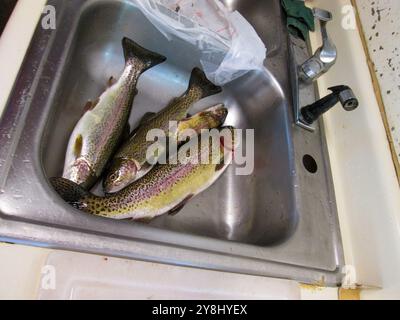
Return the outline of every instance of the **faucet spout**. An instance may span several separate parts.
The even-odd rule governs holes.
[[[340,102],[343,108],[347,111],[352,111],[358,107],[359,103],[352,90],[350,87],[343,85],[328,88],[332,91],[332,93],[310,105],[306,106],[301,109],[301,114],[304,122],[310,125],[318,119],[321,115],[329,110],[338,103]]]

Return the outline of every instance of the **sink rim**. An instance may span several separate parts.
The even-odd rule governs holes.
[[[265,256],[264,247],[259,247],[255,250],[258,254],[253,256],[236,254],[226,254],[226,250],[221,252],[217,250],[205,250],[204,248],[184,247],[172,243],[152,241],[132,238],[128,240],[123,238],[119,239],[113,238],[118,243],[109,243],[110,235],[106,234],[101,235],[93,231],[86,230],[85,238],[90,246],[80,246],[75,244],[82,236],[78,230],[72,230],[65,227],[45,226],[33,221],[28,221],[7,217],[0,213],[0,239],[33,245],[50,246],[56,248],[74,250],[116,256],[199,267],[204,268],[230,271],[244,273],[274,276],[285,278],[292,278],[295,273],[296,279],[308,282],[320,281],[323,276],[326,284],[335,285],[340,282],[340,270],[344,260],[340,240],[337,248],[335,264],[330,270],[298,266],[283,262],[278,259]],[[1,123],[10,115],[17,116],[13,111],[18,104],[12,104],[17,102],[21,103],[20,99],[26,96],[26,92],[31,91],[34,80],[39,73],[34,72],[28,64],[32,61],[38,62],[37,68],[42,62],[44,49],[35,47],[35,43],[46,40],[46,46],[53,40],[51,34],[47,34],[38,26],[31,45],[10,99],[4,112]],[[189,235],[193,242],[200,237],[201,241],[210,243],[212,248],[217,244],[221,246],[235,246],[231,242]],[[50,234],[57,230],[58,239],[50,239],[46,232],[51,230]],[[143,250],[134,254],[129,248],[132,249],[132,245]],[[201,252],[205,252],[204,256],[200,259],[193,256],[193,249],[196,255]],[[170,254],[169,258],[156,247],[162,247]],[[274,250],[278,250],[288,244],[284,243],[275,247]],[[291,111],[290,102],[285,101],[286,109]],[[237,260],[237,264],[226,262],[230,259]],[[168,231],[162,231],[167,238],[169,233],[176,233]],[[241,243],[245,251],[247,247],[255,247]],[[48,3],[58,4],[59,0],[53,0]],[[51,192],[55,192],[48,186],[44,186]],[[186,256],[186,262],[178,258]],[[29,230],[30,234],[24,233],[24,229]],[[60,198],[60,204],[65,205]],[[147,247],[150,243],[153,248]],[[85,4],[96,2],[95,0]],[[0,141],[4,140],[0,135]],[[4,178],[0,173],[0,178]],[[251,266],[248,261],[252,261]]]
[[[289,172],[293,170],[291,160],[284,160],[279,170],[284,179],[275,174],[267,174],[275,186],[284,187],[284,190],[279,190],[278,195],[274,196],[275,192],[274,188],[270,188],[269,196],[263,197],[264,192],[255,190],[254,201],[259,205],[255,205],[246,217],[247,221],[257,220],[257,223],[252,222],[252,229],[242,231],[237,225],[233,227],[233,238],[224,231],[221,232],[219,228],[227,227],[225,217],[215,222],[212,214],[203,214],[202,210],[198,210],[201,206],[205,207],[204,212],[213,212],[214,206],[207,206],[209,200],[213,201],[213,197],[206,195],[209,190],[192,200],[190,204],[178,215],[174,216],[173,221],[166,216],[158,218],[148,224],[148,229],[152,228],[154,231],[162,229],[190,236],[194,235],[219,240],[252,245],[262,248],[275,246],[283,243],[291,237],[295,231],[298,223],[298,214],[294,201],[295,197]],[[41,144],[41,162],[46,174],[40,176],[41,181],[47,181],[47,177],[59,175],[62,171],[60,153],[63,157],[66,152],[58,147],[62,144],[67,142],[57,137],[68,137],[70,129],[77,119],[65,126],[64,125],[68,118],[70,113],[79,114],[80,110],[73,106],[84,104],[81,100],[82,92],[90,92],[89,96],[92,96],[92,88],[84,85],[93,81],[93,76],[100,84],[98,89],[102,91],[102,80],[106,75],[102,73],[102,69],[94,69],[84,65],[71,74],[70,69],[76,70],[81,64],[81,59],[86,62],[95,59],[99,54],[98,49],[94,49],[94,58],[89,58],[94,46],[91,39],[91,33],[84,32],[86,25],[97,25],[95,19],[104,20],[107,26],[113,20],[107,20],[109,16],[123,19],[127,18],[126,11],[130,12],[134,5],[101,0],[101,1],[85,3],[82,8],[75,31],[69,47],[68,59],[61,65],[62,70],[66,70],[59,82],[52,83],[57,92],[56,96],[51,102],[51,115],[44,115],[48,120],[42,136],[49,136],[50,141],[46,139],[38,138]],[[257,144],[256,157],[260,156],[262,160],[265,153],[272,155],[276,152],[279,157],[270,156],[273,165],[280,156],[289,159],[290,139],[286,130],[287,122],[280,120],[280,116],[286,108],[286,99],[280,85],[267,69],[264,74],[257,72],[250,73],[225,87],[223,96],[218,95],[217,101],[227,99],[233,101],[225,101],[228,106],[230,103],[237,104],[239,109],[245,110],[249,107],[255,108],[254,112],[259,112],[262,117],[273,117],[279,125],[275,126],[270,120],[264,120],[271,125],[272,129],[267,131],[269,135],[276,130],[280,133],[276,139],[267,142],[273,151],[267,151],[270,149],[263,149]],[[119,50],[119,43],[105,32],[99,41],[100,50],[117,45]],[[86,219],[65,221],[54,218],[54,224],[88,228]],[[214,209],[222,217],[234,215],[235,219],[242,211],[237,209],[233,211],[219,208]],[[254,184],[259,186],[260,182],[266,180],[265,172],[275,172],[276,170],[261,169],[251,176],[259,177]],[[225,179],[227,186],[233,184],[228,182],[233,180],[236,185],[246,181],[241,179],[237,180],[235,176],[225,174],[216,184]],[[275,200],[274,197],[280,199],[270,206],[270,216],[264,215],[264,206],[258,204]],[[253,119],[244,122],[243,128],[247,128],[246,124],[255,126],[256,130],[264,130],[262,124]],[[236,100],[243,95],[235,95],[235,88],[243,86],[246,82],[243,94],[249,98]],[[256,93],[264,98],[258,99],[256,103],[247,107],[248,99],[254,99],[251,94]],[[111,52],[118,58],[110,60],[114,64],[121,62],[122,54],[116,53],[112,48]],[[73,209],[63,203],[62,207],[64,212],[73,210],[77,216],[82,216],[81,212]],[[70,85],[71,79],[81,83],[79,91]],[[280,210],[284,213],[279,213],[279,201],[286,201],[285,209]],[[133,110],[133,114],[137,110],[140,104],[139,94]],[[240,191],[240,187],[233,186],[233,195],[241,196],[234,191]],[[168,61],[152,70],[163,70],[163,66],[168,65]],[[171,49],[166,52],[161,52],[172,60]],[[261,134],[256,140],[262,140],[261,144],[265,143],[265,135]],[[46,160],[47,155],[53,153],[55,159]],[[251,117],[251,112],[243,112],[244,118]],[[147,24],[143,29],[139,29],[137,32],[148,32]],[[148,37],[157,39],[157,34],[149,33]],[[145,44],[147,40],[139,37],[138,42]],[[279,148],[274,140],[280,141],[283,147]],[[95,228],[97,220],[92,219],[90,222]],[[178,66],[175,60],[172,65],[181,68],[180,61]],[[140,19],[139,15],[134,15],[133,21]],[[141,86],[138,91],[142,93],[146,88]],[[82,78],[80,74],[90,74],[90,76]],[[277,181],[278,178],[283,181],[281,186]],[[34,214],[28,214],[28,218],[34,218]],[[157,51],[157,48],[151,47],[152,43],[150,40],[150,48]],[[114,75],[120,70],[111,70]],[[139,22],[137,28],[146,23]],[[167,47],[172,47],[167,43],[161,42]],[[68,98],[71,96],[75,97],[73,101]],[[38,166],[37,173],[43,168]],[[89,95],[83,93],[84,99]],[[147,95],[152,94],[151,88]],[[264,99],[268,101],[264,106]],[[54,140],[51,136],[54,131]],[[134,25],[129,28],[136,29]],[[91,45],[86,47],[86,42]],[[103,28],[100,24],[97,28]],[[37,130],[43,130],[39,126]],[[101,73],[100,78],[96,75]],[[164,73],[160,71],[163,78]],[[152,73],[147,71],[146,75]],[[115,28],[119,30],[119,25]]]

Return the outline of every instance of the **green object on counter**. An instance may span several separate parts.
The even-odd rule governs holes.
[[[305,6],[304,2],[299,0],[281,0],[282,6],[286,13],[287,17],[287,25],[289,32],[293,35],[301,38],[304,40],[308,39],[309,31],[314,31],[315,29],[314,15],[311,9]]]

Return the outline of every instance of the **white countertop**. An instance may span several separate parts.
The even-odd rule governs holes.
[[[357,6],[363,31],[365,35],[366,44],[371,61],[371,66],[376,77],[377,86],[379,86],[383,102],[383,110],[388,122],[387,132],[392,141],[392,147],[393,155],[398,166],[398,175],[400,178],[400,110],[399,106],[400,100],[400,4],[398,0],[356,0]]]
[[[367,298],[388,297],[400,297],[400,276],[397,271],[400,270],[400,191],[383,125],[370,79],[361,41],[357,30],[344,30],[339,22],[343,6],[350,4],[349,0],[324,1],[320,0],[308,3],[333,11],[336,20],[329,25],[329,30],[339,50],[339,58],[337,64],[318,81],[323,96],[329,86],[346,83],[352,87],[361,102],[360,108],[348,114],[340,108],[335,108],[324,116],[329,150],[345,253],[346,263],[354,267],[356,271],[355,283],[365,286],[383,287],[383,290],[362,290],[362,296]],[[41,12],[45,0],[19,0],[17,7],[0,41],[0,70],[4,70],[0,79],[0,112],[4,106],[33,31]],[[0,297],[13,298],[35,298],[38,291],[42,268],[52,250],[1,244],[0,249]],[[312,290],[303,287],[302,298],[337,298],[337,289]],[[280,285],[292,286],[292,282],[281,280]],[[204,281],[210,280],[205,272],[201,271]],[[317,44],[316,35],[312,35],[314,46]],[[132,260],[125,263],[131,264],[133,269],[136,262]]]
[[[348,22],[348,12],[349,0],[328,1],[317,0],[309,2],[314,5],[332,11],[335,21],[328,24],[328,30],[337,46],[339,54],[337,64],[318,81],[321,95],[325,95],[328,87],[340,84],[348,84],[359,98],[360,107],[352,112],[346,112],[341,108],[335,108],[324,115],[326,134],[334,182],[346,264],[356,269],[356,283],[365,287],[380,287],[384,290],[364,290],[362,297],[368,298],[389,297],[400,297],[400,227],[400,190],[385,130],[372,83],[362,42],[356,24],[353,29],[346,30],[342,27]]]

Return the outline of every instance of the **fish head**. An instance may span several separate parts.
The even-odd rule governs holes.
[[[224,168],[231,163],[234,157],[234,153],[238,146],[237,131],[234,127],[229,126],[225,126],[217,129],[213,129],[209,133],[205,133],[199,138],[202,139],[206,138],[206,141],[202,140],[199,144],[199,155],[202,160],[208,158],[211,164],[217,164],[216,171],[218,171]],[[207,144],[207,139],[208,141],[208,147]]]
[[[221,125],[225,122],[226,118],[227,118],[228,112],[227,108],[222,104],[219,104],[217,105],[205,110],[204,112],[209,112],[215,119],[218,124]]]
[[[114,160],[112,165],[103,183],[103,186],[106,193],[114,193],[119,191],[123,189],[135,180],[138,169],[137,165],[136,165],[135,161],[128,159],[118,158]]]

